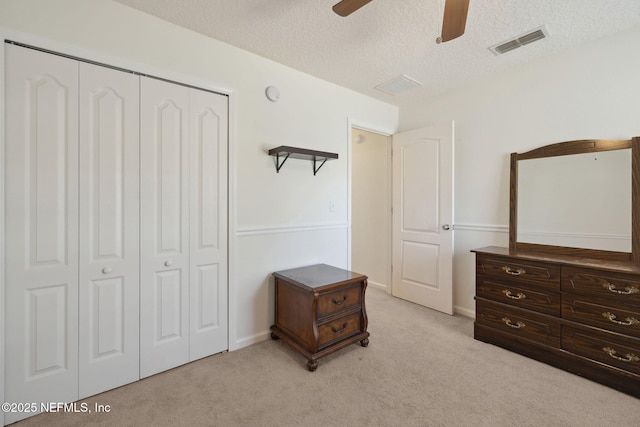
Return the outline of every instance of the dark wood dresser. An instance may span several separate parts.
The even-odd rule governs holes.
[[[360,342],[363,347],[368,346],[367,317],[365,306],[365,293],[367,285],[367,276],[357,273],[323,264],[310,266],[272,273],[275,279],[275,324],[271,326],[271,338],[281,339],[308,360],[307,367],[310,371],[316,371],[318,364],[318,360],[356,342]]]
[[[502,347],[582,376],[640,398],[640,267],[634,264],[514,250],[498,247],[487,247],[475,250],[476,256],[476,318],[474,331],[476,339]]]

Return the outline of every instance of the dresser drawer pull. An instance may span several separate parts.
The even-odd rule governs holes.
[[[511,299],[518,300],[525,299],[526,297],[526,295],[520,292],[515,295],[512,294],[510,290],[503,290],[503,292],[507,297]]]
[[[342,305],[343,303],[347,301],[348,297],[347,295],[344,295],[342,300],[337,300],[334,298],[333,297],[331,301],[335,304],[338,305]]]
[[[501,319],[501,320],[508,326],[515,329],[519,329],[526,326],[523,322],[519,321],[518,320],[515,324],[513,323],[512,322],[510,318],[505,317]]]
[[[510,275],[517,276],[519,276],[525,274],[526,272],[525,270],[521,268],[513,269],[512,268],[508,266],[505,266],[501,269]]]
[[[336,327],[332,326],[331,329],[334,333],[341,333],[345,331],[348,325],[349,324],[345,322],[342,327],[341,329],[337,329]]]
[[[638,287],[627,287],[623,290],[618,290],[614,284],[607,282],[602,285],[605,289],[606,289],[613,293],[624,295],[629,295],[638,293],[640,290]]]
[[[627,326],[631,326],[640,324],[639,320],[632,317],[628,317],[623,320],[624,321],[616,320],[617,316],[609,312],[603,312],[602,315],[606,318],[613,323],[620,325]]]
[[[604,347],[602,350],[606,353],[612,358],[623,362],[636,362],[640,361],[640,357],[639,357],[632,353],[628,353],[623,356],[617,356],[616,354],[617,352],[613,349],[609,347]]]

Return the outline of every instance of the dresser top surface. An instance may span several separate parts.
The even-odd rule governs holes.
[[[347,270],[342,269],[325,264],[317,264],[298,268],[274,272],[274,276],[313,290],[319,290],[324,287],[345,283],[351,283],[368,279],[365,275]]]
[[[489,246],[472,250],[471,252],[490,255],[502,256],[524,260],[530,260],[556,264],[569,265],[577,267],[594,268],[612,271],[636,274],[640,274],[640,266],[629,263],[593,259],[575,256],[535,252],[511,250],[506,247]]]

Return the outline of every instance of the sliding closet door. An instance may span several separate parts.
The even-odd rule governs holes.
[[[85,63],[80,63],[79,103],[80,107],[80,171],[79,302],[79,396],[83,398],[139,379],[139,119],[139,76]]]
[[[140,170],[141,174],[141,258],[140,357],[140,375],[144,377],[189,362],[189,145],[188,132],[189,90],[185,87],[150,78],[141,77],[141,112],[140,116],[141,154]]]
[[[228,129],[228,105],[226,96],[200,90],[190,89],[190,138],[191,142],[190,171],[191,175],[190,196],[190,275],[191,279],[190,330],[190,361],[223,351],[228,349],[227,330],[227,151]]]
[[[5,400],[9,402],[72,402],[78,399],[78,108],[78,62],[71,60],[6,44],[6,226],[6,263]],[[32,414],[6,413],[5,422],[10,423]]]

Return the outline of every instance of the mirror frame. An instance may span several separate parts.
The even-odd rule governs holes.
[[[509,226],[509,250],[514,251],[523,251],[572,256],[584,258],[627,263],[640,265],[640,136],[627,140],[579,140],[556,143],[540,147],[524,153],[511,153],[510,162],[510,191]],[[621,149],[631,149],[632,163],[632,219],[631,237],[632,249],[631,253],[548,245],[517,242],[518,186],[518,161],[521,160],[616,150]]]

